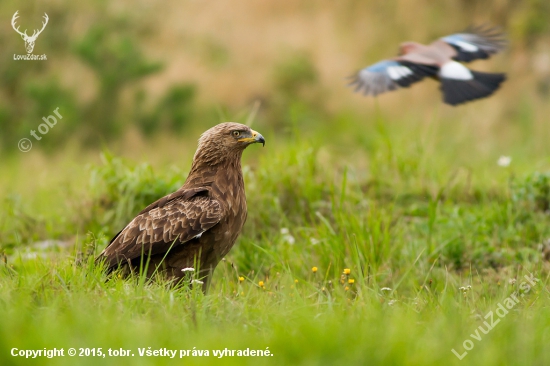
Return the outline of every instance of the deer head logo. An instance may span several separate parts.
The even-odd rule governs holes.
[[[30,36],[27,35],[27,29],[23,32],[19,31],[19,25],[16,29],[16,20],[19,16],[18,15],[18,11],[12,16],[12,21],[11,23],[14,30],[19,34],[20,34],[25,43],[25,47],[29,55],[33,51],[35,44],[37,38],[47,25],[49,19],[46,12],[44,16],[45,21],[42,23],[43,25],[41,30],[34,30],[33,34]]]

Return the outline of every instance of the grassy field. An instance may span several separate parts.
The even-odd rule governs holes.
[[[4,182],[13,192],[6,200],[2,218],[4,251],[0,285],[0,339],[2,364],[97,364],[97,357],[64,357],[32,360],[10,356],[11,349],[77,348],[93,348],[130,350],[134,357],[105,357],[100,364],[444,364],[547,364],[550,318],[548,286],[550,239],[548,211],[548,146],[540,143],[544,136],[532,136],[532,144],[511,143],[505,151],[513,159],[508,167],[497,166],[500,148],[467,149],[475,139],[474,124],[451,124],[436,115],[432,120],[415,125],[407,121],[388,121],[380,111],[372,121],[340,120],[340,124],[311,130],[264,131],[268,142],[264,150],[255,146],[246,151],[244,168],[250,215],[242,237],[225,261],[218,266],[209,295],[136,279],[107,278],[93,262],[93,257],[119,228],[146,203],[182,184],[194,150],[194,138],[182,143],[168,139],[144,152],[149,158],[128,159],[104,152],[99,162],[96,155],[20,159],[3,167],[14,174]],[[269,350],[271,357],[214,357],[214,350]],[[176,358],[139,356],[139,349],[177,349]],[[39,169],[42,183],[21,181],[17,170]],[[173,145],[182,151],[171,159],[171,165],[162,162]],[[209,356],[193,356],[192,350],[209,350]],[[88,167],[74,166],[77,160],[93,161]],[[488,137],[487,146],[499,145],[495,138]],[[516,293],[517,303],[505,300]],[[505,315],[498,305],[511,307]],[[325,137],[333,131],[335,137],[327,142]],[[263,132],[261,122],[253,127]]]
[[[9,0],[0,3],[3,21],[0,39],[8,52],[0,63],[0,365],[244,365],[550,365],[550,127],[549,8],[544,1],[389,1],[383,2],[302,0],[275,2],[234,1],[205,3],[196,1],[130,2],[125,0],[66,2],[47,0],[23,3]],[[107,277],[93,259],[131,218],[148,204],[183,185],[200,133],[215,124],[227,120],[250,123],[267,138],[265,149],[254,145],[244,152],[243,163],[249,215],[240,239],[215,272],[209,294],[136,278]],[[361,67],[394,54],[400,41],[408,39],[425,42],[486,20],[506,28],[511,45],[499,56],[469,66],[476,70],[508,73],[508,79],[492,97],[455,108],[443,105],[436,83],[430,80],[373,100],[351,92],[344,78]],[[14,62],[11,53],[24,53],[23,42],[8,22],[19,8],[22,30],[48,13],[51,21],[37,42],[36,53],[47,53],[48,63]],[[19,152],[16,144],[59,106],[63,119],[27,153]],[[63,357],[26,359],[26,351],[63,349]]]

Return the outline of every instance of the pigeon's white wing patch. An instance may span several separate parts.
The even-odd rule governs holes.
[[[459,80],[469,80],[473,79],[473,76],[469,69],[459,63],[454,61],[451,61],[444,64],[440,69],[439,74],[440,78],[443,78]]]
[[[443,37],[442,40],[449,44],[453,45],[459,48],[459,51],[464,52],[476,52],[480,49],[473,39],[476,39],[472,35],[464,34],[450,35],[452,36]]]
[[[464,51],[471,52],[475,52],[479,50],[479,48],[474,44],[469,43],[464,41],[457,40],[454,44],[461,48]]]
[[[412,70],[409,68],[405,66],[389,66],[386,71],[392,80],[398,80],[413,74]]]
[[[438,67],[433,65],[426,65],[413,63],[408,61],[396,60],[384,60],[360,70],[354,77],[354,81],[350,85],[355,85],[355,91],[359,91],[366,95],[371,95],[375,96],[388,91],[395,90],[401,87],[408,87],[413,83],[421,80],[427,76],[433,76],[437,73]]]

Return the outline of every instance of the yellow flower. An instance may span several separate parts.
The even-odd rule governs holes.
[[[296,283],[300,282],[296,279],[293,281]]]
[[[313,268],[312,266],[312,272],[315,273],[317,272],[318,268],[314,266]]]
[[[348,280],[349,285],[350,284],[354,284],[355,280],[351,278],[349,279]]]
[[[244,277],[240,276],[239,278],[239,282],[243,282],[244,281]]]
[[[352,272],[351,271],[349,268],[345,268],[347,269],[344,269],[343,273],[346,275],[348,275]]]
[[[348,291],[349,289],[349,288],[347,285],[345,288],[345,291]]]
[[[259,283],[258,283],[260,287],[264,287],[264,281],[259,281]]]

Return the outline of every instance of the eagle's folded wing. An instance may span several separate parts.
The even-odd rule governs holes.
[[[207,195],[207,189],[195,190],[193,192],[179,191],[165,197],[150,205],[137,216],[118,234],[114,237],[109,245],[101,254],[98,259],[104,258],[111,269],[121,262],[125,262],[139,257],[143,254],[154,254],[168,251],[173,246],[179,245],[200,236],[219,222],[223,216],[221,204]]]

